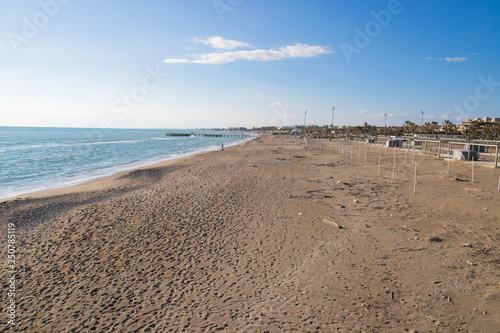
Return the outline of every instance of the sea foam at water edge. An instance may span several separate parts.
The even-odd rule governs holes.
[[[68,186],[111,175],[118,172],[156,163],[169,159],[220,148],[222,143],[227,146],[241,142],[242,138],[186,137],[165,137],[166,130],[139,130],[123,129],[103,130],[97,129],[0,127],[0,200],[27,193]],[[208,131],[192,130],[178,130],[175,132],[192,133],[205,133]]]

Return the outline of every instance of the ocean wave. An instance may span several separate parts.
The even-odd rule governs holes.
[[[0,163],[4,163],[5,173],[0,173],[0,183],[5,181],[0,189],[0,199],[7,198],[38,191],[74,185],[91,180],[113,175],[118,172],[154,164],[164,161],[195,154],[200,152],[220,149],[220,139],[208,138],[200,138],[193,140],[186,138],[175,138],[161,137],[161,133],[149,133],[141,137],[137,137],[135,132],[128,133],[124,132],[120,137],[92,139],[80,137],[56,138],[59,142],[34,139],[30,142],[26,140],[13,140],[10,146],[3,146],[0,151]],[[227,138],[223,144],[227,147],[249,139],[237,140]],[[108,145],[97,148],[78,148],[84,146],[93,146],[95,145]],[[174,140],[169,144],[163,144],[159,141]],[[25,150],[12,151],[18,149]]]
[[[122,144],[135,143],[144,142],[144,140],[121,140],[117,141],[100,141],[77,144],[73,144],[76,145],[92,145],[111,144]]]
[[[1,152],[6,152],[11,151],[22,150],[50,148],[65,147],[69,147],[90,146],[94,145],[117,144],[126,144],[143,142],[146,140],[120,140],[116,141],[103,141],[87,142],[65,143],[49,143],[45,144],[23,145],[2,148]]]
[[[149,140],[167,141],[170,140],[175,139],[173,138],[156,137],[150,137]]]

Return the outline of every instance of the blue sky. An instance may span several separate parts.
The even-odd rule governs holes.
[[[0,94],[1,126],[50,126],[134,128],[176,128],[286,125],[303,124],[306,109],[308,124],[330,124],[335,105],[335,125],[383,124],[387,112],[387,125],[400,125],[407,119],[420,124],[423,109],[425,122],[449,119],[456,123],[466,118],[500,115],[500,1],[419,1],[415,0],[365,1],[358,0],[318,1],[209,0],[128,2],[120,1],[80,1],[70,0],[12,1],[0,0],[3,10],[0,14],[0,59],[1,69]]]

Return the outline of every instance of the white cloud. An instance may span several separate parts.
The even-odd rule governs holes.
[[[455,62],[461,62],[468,61],[469,59],[465,57],[456,57],[450,58],[452,57],[439,58],[427,57],[426,60],[433,60],[433,59],[437,61]]]
[[[192,41],[196,43],[202,43],[206,45],[209,45],[214,48],[219,49],[231,50],[237,48],[247,47],[251,47],[251,45],[247,43],[233,40],[226,39],[222,37],[218,36],[213,36],[211,37],[207,37],[209,38],[202,40],[204,39],[193,38]]]
[[[348,112],[352,114],[358,115],[362,114],[360,115],[369,115],[371,116],[368,111],[364,110],[357,111],[349,110]]]
[[[447,57],[443,60],[449,62],[463,62],[469,60],[465,57],[455,57],[453,58]]]
[[[270,106],[273,107],[280,108],[280,109],[284,108],[288,108],[288,106],[284,103],[280,101],[277,102],[271,103],[270,102]]]
[[[388,121],[390,117],[401,118],[407,118],[408,116],[408,114],[404,113],[387,113],[387,115]],[[384,117],[384,113],[378,113],[374,115],[377,117]]]
[[[272,61],[290,58],[308,58],[317,56],[321,54],[332,53],[327,47],[310,45],[297,43],[297,44],[274,49],[264,50],[266,49],[245,50],[226,52],[221,52],[202,54],[197,56],[193,59],[165,59],[164,62],[169,63],[188,63],[211,64],[221,64],[233,62],[237,60],[262,61]]]

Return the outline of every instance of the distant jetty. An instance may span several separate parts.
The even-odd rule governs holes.
[[[249,134],[223,134],[203,133],[166,133],[166,136],[181,137],[188,137],[192,136],[199,137],[219,137],[238,138],[249,138],[253,136]]]

